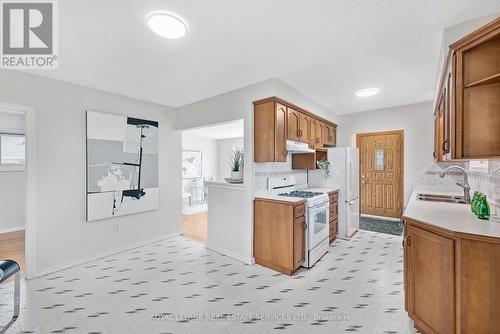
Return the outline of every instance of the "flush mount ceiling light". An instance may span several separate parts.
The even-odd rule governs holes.
[[[168,39],[178,39],[183,37],[187,32],[187,25],[183,19],[176,15],[171,13],[163,12],[156,12],[149,15],[147,21],[148,25],[152,31],[161,36]]]
[[[367,89],[362,89],[355,92],[354,95],[356,95],[358,97],[368,97],[376,95],[380,92],[380,89],[376,88],[365,88]]]

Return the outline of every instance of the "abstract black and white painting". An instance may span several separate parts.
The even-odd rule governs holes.
[[[87,221],[93,221],[140,212],[158,209],[159,205],[158,135],[158,122],[143,119],[92,111],[87,111]]]

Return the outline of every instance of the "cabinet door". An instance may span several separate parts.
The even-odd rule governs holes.
[[[294,220],[293,237],[294,242],[293,243],[293,257],[294,269],[298,268],[298,267],[304,263],[305,257],[305,217],[303,216]]]
[[[300,113],[299,128],[299,137],[301,142],[308,143],[310,142],[310,137],[309,132],[311,121],[311,117],[302,113]]]
[[[318,144],[317,131],[316,133],[317,125],[317,120],[313,118],[312,117],[310,121],[309,134],[309,146],[312,148],[316,148]]]
[[[287,154],[286,149],[287,129],[286,126],[287,114],[287,110],[286,106],[282,105],[283,104],[276,103],[275,126],[275,153],[274,158],[275,156],[274,162],[286,162],[286,158]]]
[[[299,141],[300,139],[299,133],[300,125],[300,113],[292,108],[288,108],[287,113],[287,139],[290,140],[295,141]]]
[[[318,142],[317,147],[319,148],[323,148],[325,143],[324,140],[326,129],[326,124],[320,121],[318,121],[317,124],[317,132]]]
[[[442,94],[436,107],[435,116],[435,153],[434,157],[437,162],[442,162],[445,158],[444,145],[445,147],[445,122],[444,95]]]
[[[405,304],[409,313],[419,328],[428,333],[454,333],[455,320],[454,315],[455,302],[454,291],[455,282],[454,263],[454,240],[414,227],[410,225],[405,227],[404,251],[405,275]]]
[[[325,124],[324,129],[324,144],[330,146],[334,146],[335,144],[335,127],[331,125]]]

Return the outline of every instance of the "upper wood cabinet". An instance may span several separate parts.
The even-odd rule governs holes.
[[[254,133],[259,135],[254,135],[254,162],[286,162],[286,144],[287,132],[286,127],[288,114],[286,106],[274,101],[254,105]]]
[[[323,148],[324,146],[325,141],[324,140],[326,129],[326,125],[324,122],[318,121],[317,120],[317,125],[316,130],[318,139],[317,142],[317,147],[319,148]]]
[[[272,97],[254,102],[254,162],[282,162],[286,161],[287,152],[286,149],[286,140],[301,142],[306,143],[312,148],[316,148],[320,149],[326,146],[335,146],[336,142],[336,124],[332,123],[301,108],[276,97]],[[315,163],[310,164],[314,170]]]
[[[324,139],[324,146],[330,146],[328,147],[335,146],[336,146],[336,126],[328,124],[325,124],[324,126],[324,130],[323,132],[324,136],[323,141]]]
[[[300,136],[299,141],[310,144],[310,127],[312,118],[307,115],[303,113],[300,113],[299,130]]]
[[[437,97],[435,115],[437,120],[435,126],[435,149],[434,154],[437,161],[483,159],[500,158],[500,18],[497,19],[468,35],[451,45],[440,82],[439,93]]]
[[[287,115],[288,115],[287,139],[293,141],[309,143],[310,139],[310,135],[309,135],[311,120],[312,118],[307,115],[292,108],[288,107]]]
[[[299,141],[300,139],[300,120],[301,116],[299,112],[291,108],[288,108],[287,115],[287,139],[293,141]]]

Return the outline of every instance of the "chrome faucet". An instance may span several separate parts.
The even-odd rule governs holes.
[[[468,180],[467,172],[463,167],[457,166],[450,166],[445,169],[441,172],[439,176],[442,178],[447,174],[449,170],[453,169],[457,169],[461,171],[464,177],[464,180],[463,184],[457,183],[455,184],[457,185],[464,189],[464,200],[467,204],[471,204],[470,187]]]

